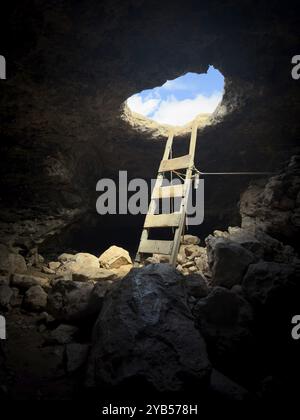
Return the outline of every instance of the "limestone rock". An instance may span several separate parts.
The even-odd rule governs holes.
[[[110,280],[116,278],[116,274],[111,270],[106,269],[102,268],[85,265],[77,264],[79,263],[74,263],[70,268],[71,274],[72,272],[72,277],[74,281],[93,281]]]
[[[42,311],[46,308],[47,304],[47,294],[40,285],[34,285],[36,286],[31,286],[26,292],[24,298],[23,304],[24,308],[30,311],[38,312]]]
[[[164,264],[152,264],[141,268],[134,269],[105,296],[103,307],[94,328],[92,349],[88,364],[87,385],[92,386],[99,386],[105,384],[108,388],[118,385],[126,387],[127,380],[136,381],[135,385],[139,388],[139,380],[144,381],[160,391],[169,391],[180,390],[187,382],[199,385],[205,384],[209,376],[210,366],[207,356],[205,342],[195,328],[193,318],[187,305],[185,288],[182,276],[171,266]],[[105,327],[109,324],[110,328]]]
[[[86,266],[95,268],[99,268],[99,259],[95,256],[89,253],[77,253],[76,255],[75,253],[74,259],[76,263],[82,266]]]
[[[18,288],[22,291],[26,291],[28,289],[33,286],[37,286],[38,285],[46,289],[48,289],[50,284],[50,282],[48,278],[24,274],[14,274],[12,277],[11,281],[11,285]]]
[[[58,261],[53,261],[48,263],[48,267],[52,270],[55,271],[60,267],[61,263]]]
[[[128,252],[124,249],[120,247],[113,245],[100,255],[99,260],[101,266],[105,268],[118,268],[122,266],[123,265],[132,264],[132,261]]]
[[[63,322],[75,322],[87,319],[90,317],[98,315],[101,309],[104,295],[112,287],[112,283],[109,281],[97,283],[95,286],[91,283],[76,282],[69,280],[57,280],[49,294],[48,299],[48,312],[55,317],[54,318]]]
[[[58,258],[58,262],[63,263],[67,262],[68,261],[75,261],[75,255],[67,253],[65,253],[61,254]]]
[[[56,272],[57,275],[61,275],[63,276],[68,273],[72,273],[72,279],[75,281],[96,281],[112,279],[116,277],[115,273],[112,271],[104,268],[100,268],[99,259],[93,255],[88,253],[79,253],[71,257],[64,257],[64,263],[60,266]]]
[[[42,267],[42,272],[46,274],[54,275],[55,273],[55,271],[45,266]]]
[[[26,261],[25,260],[20,254],[12,253],[5,245],[1,244],[0,245],[0,271],[2,271],[10,273],[24,273],[27,269]]]
[[[200,238],[196,236],[186,234],[186,235],[183,236],[181,242],[182,244],[191,245],[198,245],[200,242]]]

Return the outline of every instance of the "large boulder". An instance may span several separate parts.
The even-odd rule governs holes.
[[[54,284],[48,296],[48,312],[58,320],[68,322],[84,320],[97,315],[102,307],[103,299],[107,291],[112,287],[112,283],[109,281],[97,284],[95,286],[91,283],[76,282],[69,280],[57,280]]]
[[[255,264],[250,265],[242,283],[243,292],[249,301],[254,304],[262,305],[267,303],[274,299],[280,299],[281,292],[290,290],[291,295],[297,286],[295,282],[296,278],[296,267],[292,266],[292,265],[261,261]]]
[[[102,310],[94,327],[92,349],[88,364],[87,381],[88,386],[102,386],[113,387],[118,385],[126,387],[128,382],[137,386],[141,383],[147,384],[160,391],[173,391],[180,390],[189,385],[193,386],[207,384],[210,372],[210,366],[207,355],[205,343],[200,333],[195,329],[193,317],[188,307],[184,277],[168,264],[152,264],[141,268],[133,269],[105,298]]]
[[[245,358],[249,358],[248,363],[250,365],[251,359],[255,357],[252,351],[253,338],[249,328],[253,319],[253,315],[251,307],[244,298],[225,288],[221,287],[216,287],[204,298],[199,300],[193,311],[196,319],[196,323],[199,329],[207,341],[209,356],[218,368],[222,368],[230,366],[236,366],[240,363],[242,368]]]
[[[207,245],[208,259],[212,274],[212,284],[218,286],[223,286],[229,288],[237,284],[240,284],[249,265],[255,261],[255,255],[242,246],[229,240],[221,238],[216,238],[210,235],[206,240]]]
[[[103,267],[109,269],[115,268],[119,268],[124,265],[131,264],[132,264],[132,261],[128,251],[120,247],[113,245],[100,255],[99,260],[101,267]]]

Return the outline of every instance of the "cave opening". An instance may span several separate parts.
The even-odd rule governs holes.
[[[210,117],[215,111],[222,100],[224,92],[224,77],[222,73],[212,65],[209,65],[206,73],[200,73],[188,72],[172,80],[168,80],[162,85],[150,89],[146,89],[134,94],[127,99],[126,104],[135,117],[136,114],[145,117],[144,124],[147,125],[154,121],[160,125],[165,125],[175,127],[185,127],[188,129],[192,121],[197,120],[199,127],[203,127],[208,124]]]

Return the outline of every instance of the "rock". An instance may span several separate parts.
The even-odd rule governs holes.
[[[190,261],[185,263],[182,265],[182,268],[189,268],[193,266],[194,266],[194,262]]]
[[[0,286],[7,285],[5,286],[9,286],[10,282],[10,280],[9,276],[5,275],[0,275]]]
[[[296,279],[296,271],[294,266],[272,262],[266,262],[262,261],[255,264],[250,265],[242,283],[243,292],[248,300],[252,303],[261,305],[266,304],[270,300],[277,296],[280,297],[280,293],[284,289],[290,288],[293,294],[291,287]]]
[[[170,256],[161,254],[153,254],[153,257],[158,260],[157,263],[169,263],[170,261]]]
[[[283,243],[264,232],[260,229],[255,230],[255,236],[262,246],[263,252],[263,259],[267,261],[280,262],[285,263],[289,263],[293,262],[294,258],[296,258],[296,254],[292,247],[283,244]]]
[[[196,236],[190,235],[187,234],[182,237],[181,243],[187,245],[198,245],[200,242],[200,238]]]
[[[10,306],[11,298],[13,297],[13,293],[12,289],[8,286],[7,285],[4,285],[0,286],[0,308],[4,310],[8,310]]]
[[[30,311],[37,312],[39,312],[45,309],[47,305],[47,294],[40,285],[35,285],[35,286],[31,286],[26,292],[24,297],[23,304],[24,308]]]
[[[71,342],[78,332],[79,330],[76,326],[65,324],[61,324],[55,329],[50,332],[46,339],[46,343],[51,344],[66,344]]]
[[[79,262],[75,261],[68,261],[61,266],[56,272],[56,275],[61,277],[70,276],[69,278],[75,281],[85,282],[90,281],[96,281],[107,280],[116,278],[116,274],[112,271],[104,268],[100,268],[98,259],[95,257],[97,260],[97,267],[94,260],[90,260],[92,261],[91,265],[88,264],[88,258],[86,258],[86,262],[83,262],[83,258],[79,259]]]
[[[177,259],[177,263],[180,265],[184,264],[186,261],[186,257],[179,253],[178,252]]]
[[[10,253],[9,256],[9,263],[10,267],[9,271],[12,273],[22,273],[26,272],[27,268],[26,262],[23,256],[22,256],[18,254]]]
[[[147,265],[152,264],[156,264],[160,262],[159,259],[159,257],[157,256],[154,256],[146,258],[144,262],[146,266]]]
[[[61,264],[58,260],[57,262],[55,261],[51,262],[49,262],[48,265],[49,268],[55,272],[61,265]]]
[[[200,247],[199,253],[197,257],[194,258],[195,263],[198,270],[204,274],[206,275],[210,274],[210,269],[209,269],[207,252],[206,248],[202,247]]]
[[[76,281],[57,280],[49,294],[48,299],[48,312],[55,317],[55,319],[65,322],[74,322],[84,320],[97,315],[101,309],[103,301],[103,297],[107,291],[112,287],[112,283],[109,280],[103,283],[96,284],[95,287],[92,283],[74,282]]]
[[[120,247],[113,245],[100,255],[99,260],[101,266],[108,269],[111,268],[118,268],[123,265],[132,264],[132,261],[128,252],[124,249]]]
[[[116,278],[116,274],[111,270],[106,269],[102,268],[98,268],[91,266],[83,265],[76,263],[74,263],[70,268],[72,275],[73,280],[75,281],[79,281],[83,282],[88,281],[94,281],[109,280],[114,279]]]
[[[41,268],[43,263],[44,263],[44,259],[43,256],[38,253],[38,248],[34,247],[36,248],[31,249],[27,258],[28,266],[32,266],[36,267]]]
[[[209,292],[209,288],[204,277],[199,274],[197,274],[193,273],[185,277],[185,278],[187,289],[188,294],[197,298],[202,298],[207,296]]]
[[[194,308],[193,312],[195,316],[197,325],[207,342],[209,352],[209,356],[216,367],[229,369],[230,367],[243,370],[247,368],[243,361],[249,359],[249,364],[256,357],[252,349],[254,344],[252,335],[249,328],[253,320],[253,313],[251,308],[245,299],[223,287],[214,287],[205,298],[200,299]]]
[[[196,245],[190,244],[192,245],[188,245],[184,246],[184,251],[186,256],[189,257],[193,258],[198,257],[202,254],[202,248],[197,245]]]
[[[134,267],[130,264],[126,264],[128,265],[123,265],[116,269],[106,270],[112,272],[115,274],[115,278],[112,277],[113,280],[119,280],[126,276],[131,270]]]
[[[240,202],[240,212],[242,219],[242,227],[255,232],[258,228],[271,235],[276,238],[280,238],[290,239],[297,236],[300,232],[299,213],[299,203],[297,200],[300,186],[299,167],[299,159],[294,160],[295,163],[294,167],[289,166],[283,169],[281,173],[266,180],[254,182],[252,182],[248,189],[242,194]]]
[[[75,262],[80,265],[83,266],[88,266],[89,268],[93,268],[97,269],[100,267],[99,263],[99,259],[95,256],[91,254],[87,253],[77,253],[74,257]]]
[[[66,253],[61,254],[58,258],[58,261],[61,263],[63,263],[71,261],[75,261],[75,255]]]
[[[216,238],[209,236],[206,240],[207,244],[208,258],[210,264],[212,275],[212,284],[215,285],[222,286],[230,288],[236,284],[240,284],[249,265],[254,262],[255,256],[250,251],[235,243],[222,238]]]
[[[10,306],[13,307],[18,307],[22,305],[23,297],[20,293],[18,288],[12,287],[11,289],[13,293],[13,295],[10,301]]]
[[[211,389],[214,394],[214,398],[218,397],[217,398],[223,401],[242,401],[255,399],[251,395],[247,390],[230,379],[217,370],[213,369],[210,380],[210,385]]]
[[[100,266],[98,258],[91,254],[87,253],[79,253],[71,257],[72,259],[67,258],[61,267],[56,271],[56,275],[63,276],[67,273],[71,273],[73,281],[96,281],[112,279],[116,277],[115,273],[112,271],[104,268],[100,268]]]
[[[66,345],[65,353],[66,365],[66,369],[68,373],[70,373],[74,372],[83,366],[86,362],[90,347],[90,345],[86,344],[75,343],[71,343]]]
[[[94,328],[92,350],[89,358],[87,378],[87,385],[112,387],[118,385],[126,387],[127,381],[131,381],[131,389],[134,381],[138,389],[140,381],[144,382],[161,391],[168,391],[180,390],[186,385],[193,386],[206,384],[210,374],[210,366],[207,356],[205,342],[195,328],[193,318],[187,304],[186,295],[186,290],[182,276],[172,267],[166,264],[152,264],[141,268],[135,268],[105,296],[103,307]]]
[[[14,274],[12,277],[11,281],[11,285],[18,288],[22,291],[26,291],[28,289],[33,286],[37,286],[38,285],[46,289],[48,289],[50,284],[50,282],[48,278],[33,276],[34,275],[18,274]]]
[[[49,268],[45,266],[42,267],[42,272],[44,272],[46,274],[54,275],[55,273],[55,271],[50,269],[51,268]]]
[[[4,272],[13,273],[22,273],[26,271],[27,270],[27,266],[25,260],[21,255],[14,253],[10,252],[10,251],[5,245],[1,244],[0,245],[0,271]]]

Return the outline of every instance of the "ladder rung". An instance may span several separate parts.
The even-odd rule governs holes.
[[[174,227],[179,226],[180,219],[181,215],[181,213],[171,213],[169,214],[158,214],[160,215],[147,214],[145,221],[144,227],[146,228],[161,227]]]
[[[179,185],[165,186],[154,188],[152,195],[152,198],[158,199],[159,198],[181,197],[183,197],[184,193],[184,185],[182,184],[177,184]]]
[[[162,160],[160,164],[159,171],[160,172],[170,171],[179,169],[188,168],[192,162],[192,156],[188,154],[177,158],[165,160]]]
[[[173,241],[153,240],[142,240],[139,246],[139,248],[138,252],[143,253],[148,253],[152,254],[156,253],[159,254],[170,255],[172,251],[173,243]]]

